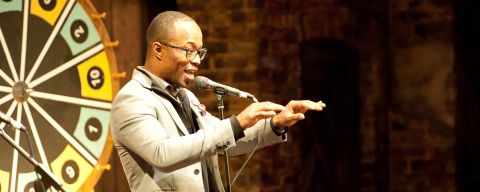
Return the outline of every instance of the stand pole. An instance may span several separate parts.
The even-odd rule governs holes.
[[[228,150],[225,150],[224,153],[224,159],[225,175],[227,184],[227,188],[226,190],[227,192],[231,192],[231,185],[230,180],[231,182],[230,176],[229,163]],[[221,120],[225,119],[224,118],[224,107],[222,94],[217,94],[217,107],[219,111],[220,119]]]
[[[41,164],[36,161],[33,157],[25,151],[22,147],[15,143],[15,141],[5,133],[3,129],[0,129],[0,135],[13,147],[23,156],[35,167],[35,171],[39,173],[46,187],[46,189],[50,188],[50,186],[52,186],[58,190],[66,192],[66,191],[58,181],[54,175],[47,169]]]

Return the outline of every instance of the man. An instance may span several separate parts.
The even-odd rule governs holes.
[[[286,127],[290,126],[304,118],[303,114],[308,110],[321,110],[325,106],[322,102],[302,101],[291,101],[286,107],[269,102],[255,103],[249,106],[239,114],[224,120],[219,120],[203,110],[197,98],[189,90],[185,89],[194,78],[200,64],[206,53],[202,40],[202,33],[199,27],[193,19],[182,13],[171,11],[160,13],[151,23],[147,32],[147,41],[148,47],[145,65],[134,70],[131,80],[119,91],[112,105],[111,123],[113,139],[129,183],[131,190],[140,192],[155,191],[224,191],[221,181],[216,154],[227,149],[231,155],[246,153],[252,151],[257,144],[261,147],[286,141]]]

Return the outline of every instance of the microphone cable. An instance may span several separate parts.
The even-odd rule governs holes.
[[[263,129],[262,131],[258,131],[257,137],[257,141],[253,150],[245,161],[241,167],[238,171],[231,184],[232,188],[235,183],[236,180],[246,165],[258,148],[260,142],[261,136],[265,134],[266,130],[267,123],[267,119],[264,119],[264,124]],[[258,103],[258,101],[254,96],[253,99],[254,103]]]

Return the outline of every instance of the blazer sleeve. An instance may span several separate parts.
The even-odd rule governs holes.
[[[261,148],[278,143],[287,142],[287,135],[278,136],[274,133],[270,125],[270,119],[264,119],[259,121],[253,126],[244,130],[245,137],[242,138],[236,141],[234,139],[230,139],[226,148],[228,149],[229,155],[233,156],[251,152],[256,148]],[[226,120],[221,120],[207,112],[203,117],[208,124],[213,126],[219,124]],[[198,99],[189,91],[186,92],[190,95],[187,95],[192,99],[191,103],[199,103]],[[231,129],[231,123],[228,127]]]
[[[233,156],[251,152],[255,149],[259,149],[264,147],[279,143],[287,142],[287,135],[278,136],[275,134],[270,126],[270,119],[264,119],[259,121],[253,126],[244,130],[245,136],[236,142],[236,146],[232,147],[229,151],[229,155]]]

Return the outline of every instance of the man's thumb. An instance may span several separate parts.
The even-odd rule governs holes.
[[[305,119],[305,117],[303,113],[298,113],[291,115],[292,116],[288,119],[291,120],[296,120],[296,121]]]

